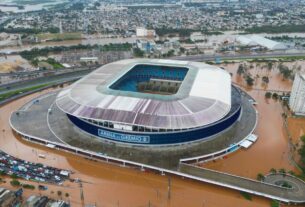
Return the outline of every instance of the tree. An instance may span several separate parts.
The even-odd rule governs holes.
[[[292,76],[292,70],[291,70],[286,66],[281,63],[278,65],[278,68],[280,72],[284,78],[285,79],[291,78]]]
[[[273,93],[272,96],[273,99],[277,100],[278,98],[278,94],[277,93]]]
[[[266,84],[270,83],[269,82],[269,78],[267,76],[263,76],[262,79],[262,81]]]
[[[267,64],[267,68],[270,72],[271,71],[273,67],[273,64],[270,60]]]
[[[13,179],[17,179],[19,177],[15,174],[12,174],[10,177]]]
[[[286,174],[286,170],[284,168],[280,168],[282,169],[279,169],[279,173],[284,174]]]
[[[144,52],[138,48],[135,48],[133,51],[134,55],[137,57],[143,57],[144,56]]]
[[[254,82],[254,79],[249,75],[247,75],[246,80],[247,85],[249,86],[253,86]]]
[[[277,172],[275,168],[271,168],[269,172],[272,174],[276,174]]]
[[[185,48],[181,47],[180,46],[180,51],[183,55],[185,52]]]
[[[265,98],[269,98],[267,99],[271,98],[272,94],[270,92],[266,92],[265,94]]]
[[[257,180],[260,181],[264,181],[265,180],[265,176],[261,173],[257,174]]]
[[[20,186],[21,184],[18,180],[14,179],[10,181],[10,184],[13,186]]]
[[[288,188],[292,188],[292,186],[286,181],[285,180],[281,186],[282,187]]]
[[[279,207],[280,205],[278,201],[274,200],[272,200],[270,206],[273,207]]]
[[[65,193],[65,197],[69,197],[69,193]]]
[[[62,192],[61,191],[57,191],[57,195],[60,197],[62,194]]]
[[[245,69],[243,64],[240,64],[237,71],[237,74],[240,75],[245,73]]]

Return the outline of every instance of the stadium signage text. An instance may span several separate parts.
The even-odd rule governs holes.
[[[98,136],[111,139],[113,140],[125,142],[140,143],[150,143],[150,137],[148,136],[130,135],[126,134],[122,134],[114,132],[106,131],[107,130],[98,129]]]

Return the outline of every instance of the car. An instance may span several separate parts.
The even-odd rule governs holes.
[[[43,185],[39,185],[38,188],[39,190],[43,190],[44,191],[48,189],[48,187]]]
[[[56,181],[61,181],[61,178],[60,177],[55,175],[54,177]]]

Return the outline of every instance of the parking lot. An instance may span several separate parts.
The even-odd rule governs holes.
[[[0,151],[0,171],[2,174],[15,175],[18,177],[28,180],[32,180],[34,181],[51,183],[56,184],[60,184],[64,181],[69,178],[69,176],[70,172],[68,171],[43,165],[44,164],[38,163],[34,163],[22,160],[11,156],[7,154],[2,151]],[[38,155],[42,157],[44,156],[42,155]]]

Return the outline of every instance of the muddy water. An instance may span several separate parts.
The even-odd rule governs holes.
[[[273,63],[273,67],[270,71],[266,67],[266,63],[253,63],[252,62],[253,67],[252,69],[248,69],[248,71],[252,76],[255,80],[252,89],[266,90],[289,91],[290,91],[292,85],[292,81],[283,79],[283,78],[280,74],[278,68],[277,70],[278,63]],[[232,81],[246,88],[247,88],[246,83],[243,78],[242,76],[237,75],[237,71],[239,64],[240,63],[229,63],[231,64],[226,64],[220,65],[223,67],[229,72],[233,74]],[[292,69],[293,67],[296,68],[301,65],[301,70],[304,71],[305,69],[305,61],[297,61],[293,62],[286,62],[282,64],[285,65]],[[263,75],[269,77],[269,83],[265,84],[262,80]],[[251,63],[247,63],[249,67]]]
[[[171,187],[170,200],[168,197],[168,177],[130,169],[123,168],[108,164],[89,161],[83,158],[67,153],[49,149],[35,144],[31,144],[27,142],[15,137],[9,126],[8,121],[11,112],[17,109],[28,101],[38,95],[47,92],[43,91],[23,98],[13,102],[0,108],[0,130],[0,149],[14,156],[30,161],[44,163],[56,167],[73,170],[74,174],[72,174],[72,178],[80,178],[83,182],[82,188],[78,183],[65,182],[62,186],[49,185],[49,190],[42,192],[26,190],[26,196],[35,193],[39,193],[57,198],[56,192],[59,190],[63,192],[63,196],[67,191],[70,195],[68,199],[73,206],[82,206],[82,203],[89,204],[96,204],[100,206],[173,206],[177,207],[194,206],[217,207],[222,206],[247,206],[260,207],[269,206],[269,201],[265,199],[255,197],[253,201],[247,201],[238,192],[227,189],[220,188],[215,186],[182,179],[183,178],[171,178]],[[38,158],[37,154],[46,154],[46,159]],[[83,192],[84,201],[81,200],[81,192]],[[7,184],[0,184],[5,186],[12,188]]]
[[[290,140],[291,138],[292,143],[295,147],[293,153],[295,161],[299,162],[300,161],[300,157],[298,151],[298,149],[302,146],[302,142],[300,138],[301,136],[305,135],[305,118],[303,117],[289,117],[288,120],[288,127],[290,135]]]
[[[300,137],[304,135],[305,135],[305,118],[303,117],[289,117],[288,120],[288,126],[289,130],[292,140],[293,144],[301,143],[300,142]]]
[[[289,159],[289,152],[287,135],[284,129],[282,114],[283,112],[282,108],[279,102],[271,99],[266,101],[265,97],[265,93],[264,89],[289,91],[291,89],[292,81],[283,80],[276,69],[269,71],[267,69],[261,70],[261,69],[256,72],[260,75],[258,76],[269,75],[270,82],[267,86],[263,86],[259,80],[255,82],[255,84],[252,89],[246,88],[247,92],[259,103],[256,107],[259,114],[259,118],[257,127],[254,133],[258,135],[259,137],[258,141],[247,150],[243,149],[232,154],[225,159],[207,163],[202,165],[211,169],[222,171],[248,177],[255,179],[258,173],[262,173],[266,174],[272,168],[278,169],[283,168],[296,171],[296,168],[291,163]],[[233,75],[232,80],[239,85],[245,85],[243,78],[236,74],[238,64],[230,64],[225,66]],[[257,71],[253,69],[249,71],[253,74]]]

